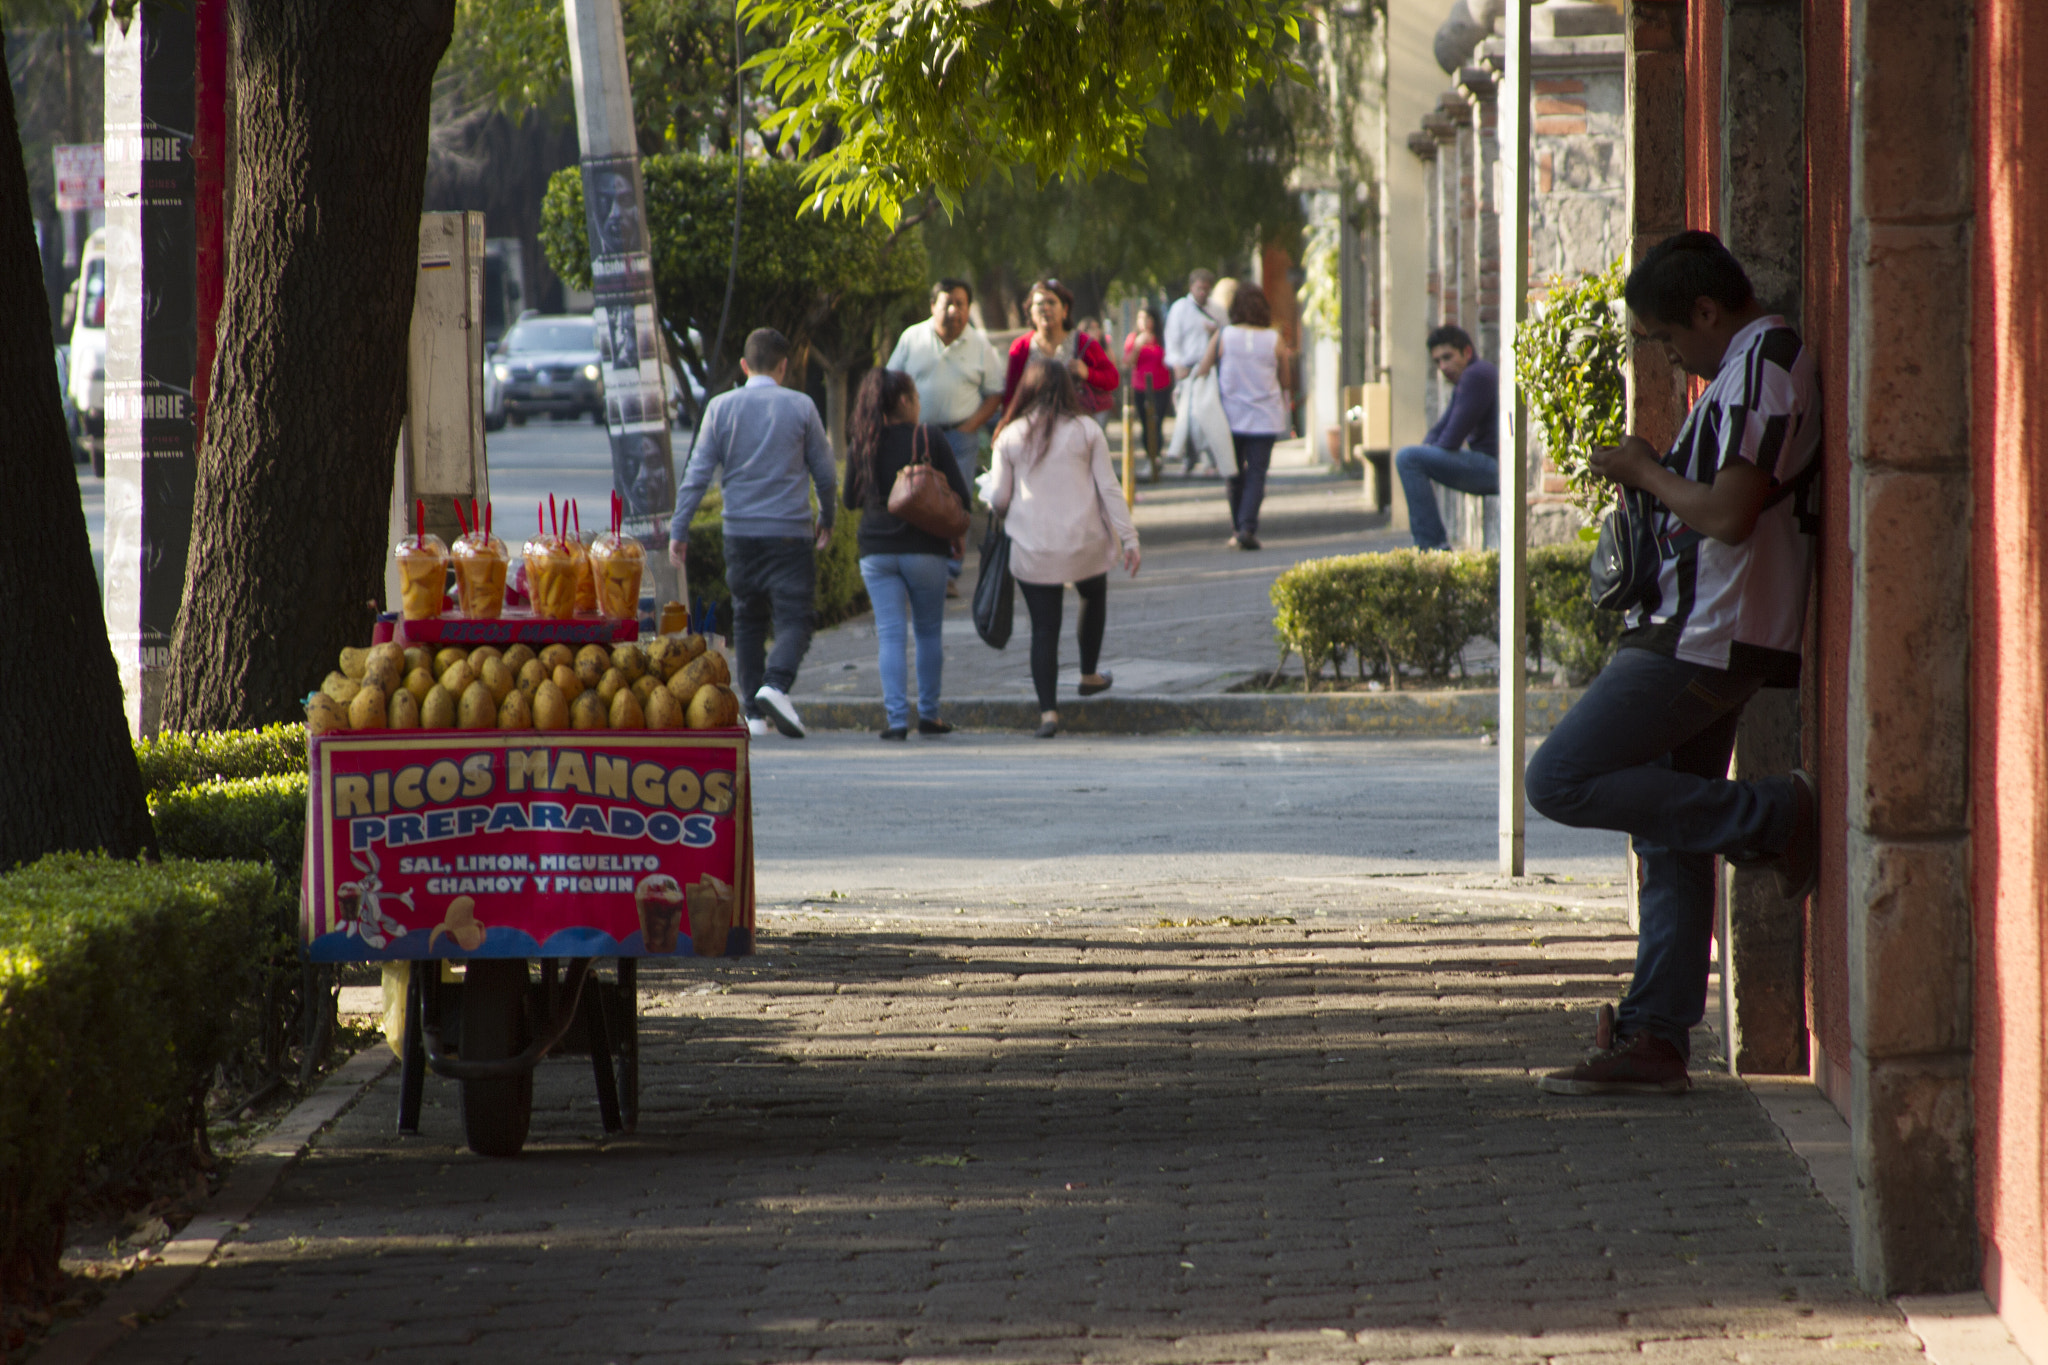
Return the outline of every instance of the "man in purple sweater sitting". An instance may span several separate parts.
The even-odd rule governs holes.
[[[1429,332],[1427,343],[1432,363],[1455,388],[1450,404],[1419,444],[1401,449],[1394,458],[1407,500],[1411,530],[1417,548],[1425,550],[1448,550],[1448,541],[1432,484],[1441,484],[1467,494],[1492,495],[1498,492],[1498,374],[1494,365],[1478,358],[1469,335],[1459,327],[1444,324]]]

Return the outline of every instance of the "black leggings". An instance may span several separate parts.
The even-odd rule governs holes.
[[[1040,585],[1018,580],[1032,624],[1031,671],[1041,711],[1055,711],[1058,664],[1058,637],[1062,622],[1064,587],[1058,584]],[[1096,672],[1106,621],[1106,598],[1107,572],[1073,584],[1082,601],[1078,632],[1081,674],[1085,676]]]

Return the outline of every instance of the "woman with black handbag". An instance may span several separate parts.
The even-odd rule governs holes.
[[[861,383],[851,420],[842,500],[847,509],[860,509],[859,567],[873,607],[885,709],[884,741],[904,741],[910,724],[905,657],[907,635],[915,634],[918,689],[917,727],[921,736],[943,735],[953,728],[938,716],[943,664],[942,630],[951,535],[939,533],[963,526],[969,493],[943,429],[919,422],[919,398],[908,373],[876,368]]]
[[[1106,439],[1082,401],[1069,368],[1056,360],[1036,357],[1027,366],[996,440],[990,506],[1005,522],[1010,544],[1010,567],[1023,594],[1032,624],[1031,671],[1042,714],[1036,737],[1049,738],[1057,734],[1056,686],[1064,585],[1071,582],[1082,600],[1079,633],[1082,696],[1110,688],[1111,675],[1096,672],[1106,623],[1107,569],[1119,561],[1134,576],[1140,565],[1138,537],[1109,462]]]

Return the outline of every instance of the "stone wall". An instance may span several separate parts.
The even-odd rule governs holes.
[[[1576,278],[1603,270],[1626,251],[1627,233],[1625,55],[1619,15],[1601,6],[1552,3],[1533,11],[1530,285],[1538,295],[1554,277]],[[1410,154],[1425,162],[1426,203],[1418,206],[1428,226],[1427,294],[1429,326],[1452,323],[1471,333],[1480,356],[1499,364],[1500,306],[1499,178],[1502,173],[1495,94],[1505,66],[1500,39],[1489,39],[1480,46],[1406,144]],[[1528,477],[1528,542],[1532,545],[1571,543],[1585,521],[1564,495],[1564,482],[1532,439]],[[1467,548],[1498,547],[1500,521],[1497,500],[1438,490],[1444,522],[1454,544]],[[1448,401],[1449,386],[1436,378],[1424,404],[1432,422]]]

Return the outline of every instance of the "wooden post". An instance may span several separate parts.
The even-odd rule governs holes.
[[[1510,0],[1506,7],[1506,74],[1497,100],[1502,199],[1499,209],[1500,260],[1499,451],[1500,542],[1499,573],[1499,861],[1502,875],[1521,876],[1524,868],[1525,597],[1527,499],[1526,420],[1520,400],[1515,348],[1517,330],[1526,317],[1529,250],[1530,0]]]

